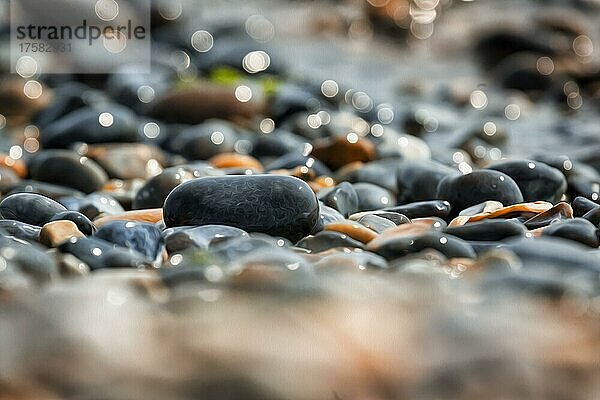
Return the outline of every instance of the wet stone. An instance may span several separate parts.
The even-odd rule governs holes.
[[[29,172],[32,179],[47,183],[63,185],[85,193],[90,193],[100,189],[108,179],[108,177],[103,169],[95,162],[87,157],[83,157],[74,152],[63,150],[46,150],[36,155],[29,163]]]
[[[567,220],[573,218],[573,211],[571,207],[568,203],[562,202],[549,209],[529,219],[524,222],[525,226],[529,229],[535,229],[543,227],[560,221]]]
[[[460,211],[459,216],[474,216],[478,214],[484,213],[488,213],[503,208],[503,204],[499,202],[495,201],[485,201],[485,202],[472,206]]]
[[[295,242],[310,233],[316,227],[319,216],[319,206],[315,195],[306,183],[296,178],[284,176],[275,176],[258,175],[248,176],[203,177],[183,183],[172,191],[167,198],[164,205],[164,218],[166,227],[216,224],[233,226],[249,232],[262,232],[274,236],[280,236]]]
[[[238,139],[238,135],[232,125],[224,121],[212,120],[205,123],[188,128],[179,133],[169,144],[171,150],[191,160],[206,160],[220,153],[229,153],[233,151],[235,144]]]
[[[325,225],[324,230],[327,231],[333,231],[342,233],[347,235],[350,237],[363,243],[367,243],[374,239],[377,235],[377,233],[361,224],[353,221],[340,221]]]
[[[350,215],[349,219],[356,221],[361,218],[365,216],[372,215],[379,217],[384,218],[392,222],[396,225],[400,225],[410,223],[410,219],[406,216],[397,212],[376,210],[377,211],[369,211],[357,213]]]
[[[369,249],[389,260],[391,260],[422,251],[426,249],[432,249],[438,251],[448,258],[475,258],[476,254],[472,247],[465,241],[447,234],[436,232],[431,232],[420,235],[412,236],[390,237],[378,242],[376,246],[369,246]]]
[[[523,196],[524,201],[537,201],[542,200],[554,203],[560,200],[565,193],[567,188],[567,182],[565,177],[561,171],[541,162],[529,160],[508,160],[493,164],[487,168],[502,172],[512,178],[517,184]]]
[[[112,215],[107,215],[98,218],[92,221],[96,227],[100,227],[107,223],[111,221],[127,221],[142,222],[157,223],[163,219],[163,212],[161,208],[154,209],[148,209],[129,211],[123,213]]]
[[[444,178],[438,186],[437,197],[441,199],[446,200],[452,205],[452,214],[457,215],[461,210],[488,200],[495,200],[505,205],[509,205],[523,202],[523,197],[518,186],[512,178],[505,174],[497,171],[489,170],[478,170],[466,175]]]
[[[571,205],[573,209],[573,215],[576,217],[581,217],[593,210],[600,208],[599,204],[591,200],[581,196],[579,196],[572,200]]]
[[[74,237],[84,237],[84,234],[79,231],[76,224],[74,222],[66,220],[61,220],[57,221],[49,222],[42,227],[39,238],[39,242],[49,247],[56,247],[60,244]]]
[[[358,197],[358,211],[368,211],[379,210],[394,204],[396,203],[395,195],[390,191],[382,187],[370,183],[360,182],[352,185]]]
[[[167,196],[175,187],[188,180],[193,178],[193,174],[183,168],[173,167],[165,170],[156,176],[148,180],[137,192],[132,202],[132,208],[136,209],[155,208],[162,207]]]
[[[14,220],[6,219],[0,219],[0,231],[5,233],[16,238],[31,241],[37,241],[39,237],[41,229],[40,227],[35,225],[31,225],[26,223]]]
[[[414,202],[432,200],[436,199],[438,183],[445,177],[458,175],[459,171],[436,162],[425,160],[407,160],[402,162],[398,168],[397,174],[398,204]]]
[[[331,176],[333,172],[319,160],[314,157],[306,156],[301,153],[295,151],[284,155],[276,159],[266,166],[266,171],[271,171],[285,169],[293,169],[297,167],[306,167],[314,170],[315,174],[318,176],[324,175]]]
[[[150,223],[127,221],[112,221],[105,224],[95,232],[94,237],[102,239],[118,246],[134,250],[144,255],[150,260],[155,261],[159,260],[165,247],[165,241],[160,230],[157,227]]]
[[[341,252],[336,253],[324,256],[318,261],[314,263],[314,267],[317,273],[330,273],[334,274],[345,273],[353,273],[367,271],[382,271],[388,269],[387,261],[382,257],[373,253],[367,252],[353,252],[351,253]]]
[[[395,193],[398,189],[396,179],[396,171],[397,165],[400,159],[387,159],[374,161],[367,163],[356,162],[349,164],[335,172],[335,179],[339,182],[346,181],[352,183],[357,183],[361,182],[374,184],[389,190]]]
[[[347,182],[343,182],[330,189],[323,189],[317,193],[317,197],[328,206],[337,210],[346,217],[357,212],[358,210],[358,196],[353,186]]]
[[[247,237],[249,235],[244,231],[234,227],[222,225],[206,225],[197,227],[181,227],[169,228],[162,232],[162,234],[166,241],[166,248],[169,253],[185,250],[191,248],[208,249],[212,243],[216,243],[222,241],[243,236]]]
[[[149,265],[145,256],[133,250],[115,246],[114,244],[94,237],[90,238],[85,237],[83,238],[73,238],[63,243],[58,247],[59,251],[73,255],[89,266],[92,271],[97,269],[106,268],[137,268]]]
[[[465,225],[446,228],[444,231],[449,234],[467,241],[500,241],[508,237],[519,236],[525,235],[527,229],[521,224],[513,221],[505,220],[484,220],[484,221],[469,223]]]
[[[56,214],[60,212],[66,211],[66,208],[57,202],[47,197],[32,193],[17,193],[4,198],[0,204],[0,213],[2,218],[15,220],[33,225],[41,226],[48,222]]]
[[[44,148],[67,148],[78,141],[89,144],[102,143],[112,143],[135,142],[138,138],[136,117],[133,112],[125,107],[112,104],[102,111],[87,107],[78,109],[65,115],[47,126],[41,138],[41,143]]]
[[[367,162],[375,159],[375,148],[373,144],[366,139],[357,136],[357,141],[351,141],[345,137],[336,136],[328,139],[321,139],[315,142],[312,154],[330,168],[336,170],[352,162],[360,161],[361,162]]]
[[[118,201],[111,196],[100,193],[93,193],[78,201],[78,211],[91,220],[93,220],[100,215],[114,215],[122,213],[125,211]]]
[[[434,200],[432,201],[427,201],[417,202],[391,207],[385,208],[384,211],[396,212],[404,215],[410,219],[434,216],[444,219],[451,213],[451,205],[448,201],[440,200]]]
[[[113,144],[91,145],[87,146],[84,155],[92,159],[100,165],[111,178],[124,179],[131,179],[138,178],[145,179],[155,175],[154,171],[161,169],[165,162],[165,158],[161,150],[154,146],[142,143]]]
[[[30,180],[23,180],[14,185],[11,186],[7,194],[24,193],[33,193],[45,196],[57,201],[65,197],[70,197],[79,198],[84,197],[84,193],[74,189],[59,185],[58,185]]]
[[[582,218],[575,218],[570,220],[554,223],[546,227],[542,232],[542,236],[554,236],[579,242],[591,247],[597,248],[600,244],[598,233],[598,228],[593,224],[587,220]]]
[[[251,169],[258,172],[262,172],[263,168],[262,164],[252,156],[234,153],[222,153],[212,157],[207,161],[216,168],[225,169],[232,168]]]
[[[327,224],[339,221],[343,221],[345,219],[343,215],[333,208],[326,206],[323,202],[319,201],[319,216],[317,224],[311,233],[314,233],[322,230],[323,226],[327,225]]]
[[[297,243],[297,247],[308,249],[313,253],[317,253],[335,248],[357,248],[364,249],[365,247],[363,243],[341,232],[333,231],[323,231],[302,239]]]
[[[385,218],[372,214],[367,214],[355,220],[362,225],[376,232],[377,233],[381,233],[387,229],[396,227],[397,225],[393,222]]]
[[[600,227],[600,206],[599,208],[595,208],[591,210],[584,214],[581,218],[587,220],[597,227]]]

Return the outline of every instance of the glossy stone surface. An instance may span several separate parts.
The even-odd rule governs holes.
[[[436,162],[425,160],[407,160],[400,163],[397,172],[398,204],[414,202],[432,200],[436,199],[438,183],[445,177],[458,175],[459,171]]]
[[[97,269],[106,268],[137,268],[148,265],[148,261],[146,257],[138,252],[120,247],[116,247],[114,244],[98,238],[73,238],[63,243],[58,247],[59,251],[73,255],[88,265],[92,271]]]
[[[39,226],[32,225],[19,221],[7,219],[0,219],[0,231],[5,233],[16,238],[22,239],[30,241],[37,241],[39,237],[41,229]]]
[[[398,213],[404,215],[410,219],[433,216],[442,218],[446,218],[450,213],[452,208],[450,203],[448,201],[440,200],[435,200],[431,201],[427,201],[417,202],[386,208],[383,210]]]
[[[431,232],[420,235],[412,236],[391,237],[378,243],[377,246],[368,246],[371,250],[389,260],[398,258],[427,249],[435,249],[449,258],[459,257],[464,258],[475,258],[476,254],[472,247],[465,241],[447,234],[443,234],[436,232]]]
[[[323,189],[317,193],[317,197],[328,206],[337,210],[346,217],[357,212],[358,210],[359,200],[355,189],[349,182],[343,182],[330,189]]]
[[[378,216],[374,214],[367,214],[355,220],[362,225],[378,233],[381,233],[387,229],[396,227],[397,225],[393,222],[388,219]]]
[[[591,247],[597,248],[600,244],[600,241],[598,235],[598,229],[595,225],[583,218],[575,218],[570,220],[554,223],[545,228],[542,232],[542,236],[550,236],[559,237],[579,242]]]
[[[283,176],[257,176],[246,176],[204,177],[185,182],[173,190],[166,199],[164,207],[164,219],[167,227],[190,225],[200,225],[217,224],[233,226],[249,232],[261,232],[276,236],[280,236],[296,241],[310,233],[317,223],[319,212],[318,202],[310,187],[304,182],[296,178]]]
[[[343,233],[335,231],[322,231],[314,235],[308,236],[300,240],[296,246],[307,249],[314,253],[318,253],[324,251],[334,248],[359,248],[361,249],[366,248],[362,242],[358,241]]]
[[[446,228],[444,231],[449,234],[467,241],[499,241],[508,237],[525,235],[527,230],[522,224],[508,220],[484,220],[484,221],[469,223],[465,225]]]
[[[136,121],[136,117],[130,110],[125,107],[112,104],[109,108],[112,118],[100,111],[89,107],[81,108],[65,115],[47,126],[44,130],[44,134],[41,142],[44,148],[67,148],[75,142],[82,142],[91,144],[95,143],[118,142],[132,142],[138,139]],[[103,120],[105,127],[100,123],[102,118]],[[108,124],[111,119],[112,123]]]
[[[59,220],[46,223],[41,230],[39,239],[41,243],[49,247],[55,247],[67,240],[68,240],[74,237],[84,237],[83,233],[78,230],[77,226],[74,222],[66,220]]]
[[[132,203],[132,208],[136,209],[155,208],[162,207],[167,196],[172,190],[180,184],[188,180],[193,178],[193,174],[182,168],[170,168],[149,179],[137,192]]]
[[[382,187],[370,183],[360,182],[352,185],[358,197],[358,211],[368,211],[379,210],[394,204],[396,200],[394,194],[390,191]]]
[[[186,250],[191,248],[208,249],[211,244],[221,241],[242,236],[248,237],[248,233],[238,228],[224,225],[205,225],[197,227],[181,227],[169,228],[162,232],[162,234],[166,241],[166,248],[169,253]]]
[[[2,218],[15,220],[34,225],[41,226],[48,222],[55,214],[68,210],[57,202],[47,197],[32,193],[17,193],[4,198],[0,204],[0,214]]]
[[[517,184],[523,196],[524,201],[535,201],[544,200],[554,203],[560,200],[567,190],[567,182],[565,177],[561,171],[541,162],[529,160],[508,160],[493,164],[487,168],[502,172],[511,177]]]
[[[100,193],[93,193],[78,201],[77,210],[91,220],[93,220],[100,215],[112,215],[119,214],[125,211],[118,201],[109,195]]]
[[[161,257],[165,245],[165,241],[160,230],[153,224],[149,223],[126,221],[113,221],[105,224],[95,232],[94,237],[102,239],[118,246],[134,250],[146,256],[150,260],[156,260]]]
[[[94,225],[91,220],[81,213],[76,211],[64,211],[55,214],[50,220],[49,222],[63,220],[68,220],[74,222],[82,233],[86,235],[91,235],[96,229]]]
[[[513,179],[501,172],[490,170],[478,170],[469,174],[452,177],[446,177],[439,184],[437,192],[437,197],[441,199],[446,200],[452,205],[452,214],[456,215],[463,209],[488,200],[494,200],[506,205],[523,202],[523,197],[518,186]]]
[[[585,214],[595,209],[600,208],[599,204],[591,200],[581,196],[577,196],[579,197],[574,198],[571,204],[573,211],[573,215],[576,217],[581,217]]]

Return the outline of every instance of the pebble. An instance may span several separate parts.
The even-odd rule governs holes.
[[[112,143],[135,142],[138,138],[136,118],[132,111],[121,105],[109,104],[102,111],[89,107],[80,108],[61,117],[44,128],[44,133],[41,137],[42,148],[67,148],[78,141],[89,144],[102,143]]]
[[[352,185],[358,197],[358,211],[368,211],[379,210],[396,203],[395,195],[390,191],[374,184],[363,182],[359,182]]]
[[[0,231],[16,238],[17,238],[34,242],[38,240],[41,231],[41,227],[14,220],[6,219],[0,219]]]
[[[51,220],[54,215],[67,210],[64,206],[49,198],[44,196],[32,193],[19,193],[12,194],[4,198],[0,203],[0,214],[2,218],[15,220],[26,223],[31,225],[42,226]]]
[[[550,236],[559,237],[579,242],[591,247],[596,248],[600,245],[600,241],[598,235],[598,228],[593,224],[587,220],[582,218],[574,218],[574,219],[552,223],[542,230],[542,236]]]
[[[159,261],[162,256],[162,253],[165,247],[165,241],[160,230],[153,224],[144,222],[122,221],[111,221],[104,224],[94,233],[94,237],[105,240],[118,246],[134,250],[144,255],[151,261]]]
[[[336,136],[328,139],[321,139],[313,144],[314,148],[311,154],[321,161],[331,169],[336,170],[352,162],[367,162],[375,159],[375,148],[373,144],[366,139],[358,137],[356,141],[351,141],[345,137],[340,137]]]
[[[238,138],[237,132],[233,126],[225,121],[217,120],[212,120],[204,123],[187,128],[181,131],[168,145],[171,150],[191,160],[206,160],[220,153],[228,153],[233,152]]]
[[[319,216],[319,207],[315,195],[306,183],[294,177],[258,175],[254,176],[240,176],[206,177],[195,179],[181,184],[170,193],[164,204],[164,219],[167,227],[194,225],[218,224],[233,226],[249,232],[261,232],[276,236],[281,236],[295,242],[310,233],[316,227]]]
[[[207,161],[216,168],[224,169],[227,168],[248,168],[257,171],[262,172],[263,168],[262,164],[256,159],[252,156],[234,153],[222,153],[212,157]]]
[[[395,212],[403,215],[410,219],[433,216],[441,218],[445,218],[449,216],[452,208],[450,202],[443,200],[433,200],[431,201],[427,201],[417,202],[385,208],[384,211]]]
[[[324,231],[333,231],[345,234],[354,239],[359,241],[363,243],[367,243],[377,237],[377,232],[370,229],[359,223],[352,221],[342,221],[340,222],[335,222],[324,226]]]
[[[358,211],[359,203],[358,195],[353,185],[347,182],[343,182],[334,187],[321,190],[317,194],[318,199],[322,201],[326,205],[335,209],[341,213],[345,217],[355,213]]]
[[[543,227],[552,224],[556,222],[573,218],[573,211],[571,207],[568,203],[562,202],[557,204],[551,208],[525,221],[524,224],[528,229],[535,229]]]
[[[477,204],[490,200],[497,201],[505,205],[510,205],[523,202],[523,197],[518,186],[512,178],[505,174],[497,171],[489,170],[479,170],[465,175],[446,177],[439,184],[437,192],[437,197],[447,201],[452,205],[452,210],[451,215],[456,216],[460,211]]]
[[[577,196],[579,197],[574,198],[571,204],[573,211],[573,215],[576,217],[581,217],[591,211],[600,208],[599,204],[591,200],[581,196]]]
[[[407,160],[400,163],[396,176],[397,176],[398,203],[402,204],[421,201],[433,200],[437,198],[437,188],[440,181],[446,177],[459,175],[459,171],[434,161],[424,160]]]
[[[114,215],[123,213],[125,210],[118,201],[109,195],[101,193],[93,193],[77,201],[77,211],[84,215],[91,220],[93,220],[99,216],[104,215]]]
[[[105,215],[93,220],[94,225],[99,228],[108,222],[113,221],[125,221],[144,222],[157,223],[163,219],[163,208],[156,208],[154,209],[150,209],[136,210],[124,212],[119,214],[111,215]]]
[[[166,169],[159,174],[149,179],[137,192],[132,202],[132,208],[136,209],[157,208],[162,207],[167,196],[173,189],[182,183],[194,177],[193,173],[183,168],[175,167]]]
[[[520,223],[509,220],[493,220],[493,219],[470,223],[460,226],[455,226],[444,229],[444,232],[467,241],[500,241],[509,237],[526,235],[527,229]]]
[[[157,171],[161,171],[166,161],[164,154],[158,147],[152,145],[141,143],[128,143],[112,144],[87,145],[83,154],[98,163],[106,172],[110,178],[127,180],[136,178],[145,179],[155,176]]]
[[[74,237],[85,237],[85,235],[79,231],[78,227],[74,222],[66,220],[58,220],[60,221],[47,222],[41,229],[39,239],[40,243],[52,248],[56,247],[62,243]]]
[[[297,243],[297,247],[308,249],[313,253],[317,253],[336,248],[355,248],[364,249],[365,247],[363,243],[342,232],[330,230],[326,230],[306,237],[302,239]]]
[[[356,213],[349,216],[349,219],[356,221],[360,219],[365,216],[372,215],[387,219],[392,222],[396,225],[400,225],[410,223],[410,219],[406,216],[397,212],[376,210],[378,211],[371,211]]]
[[[105,171],[95,162],[89,158],[81,156],[74,152],[63,150],[45,150],[35,155],[31,160],[29,164],[29,173],[31,178],[39,181],[53,184],[57,184],[75,189],[84,193],[90,193],[99,190],[107,182],[108,177]]]
[[[398,226],[393,222],[388,219],[378,216],[374,214],[366,214],[355,221],[362,225],[374,231],[379,234],[388,229]]]
[[[166,242],[166,248],[169,253],[172,253],[192,248],[196,248],[204,250],[208,249],[212,243],[216,243],[222,241],[232,238],[243,237],[248,237],[248,233],[240,229],[234,227],[222,225],[205,225],[196,227],[177,227],[164,230],[162,234]]]
[[[66,220],[74,222],[79,230],[84,234],[89,236],[93,234],[96,229],[93,223],[86,216],[79,212],[75,211],[64,211],[55,214],[50,220],[50,222],[64,220]]]
[[[524,201],[547,201],[553,203],[559,202],[567,189],[567,182],[565,177],[562,172],[544,163],[530,160],[508,160],[493,164],[487,168],[499,171],[511,177],[517,184],[523,196]]]
[[[432,249],[438,251],[448,258],[475,258],[476,254],[472,247],[465,241],[447,234],[436,232],[430,232],[419,235],[411,236],[391,236],[368,246],[370,250],[382,256],[388,260],[392,260],[427,249]]]
[[[84,237],[80,238],[74,237],[57,246],[60,252],[71,254],[89,266],[91,271],[104,268],[139,268],[149,265],[147,258],[143,255],[133,250],[121,247],[117,247],[111,243],[98,238],[91,237]]]

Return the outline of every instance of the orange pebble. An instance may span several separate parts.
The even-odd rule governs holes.
[[[160,221],[163,217],[163,213],[162,208],[157,208],[153,209],[149,209],[129,211],[121,214],[101,216],[93,221],[98,228],[111,221],[120,220],[131,221],[144,222],[155,223]]]
[[[346,234],[350,237],[363,243],[367,243],[371,241],[377,237],[377,233],[374,231],[360,224],[353,221],[341,221],[337,222],[334,222],[325,226],[323,230],[330,231],[334,231]]]
[[[263,166],[258,160],[251,156],[234,153],[223,153],[215,156],[209,159],[209,161],[214,167],[219,168],[249,168],[253,169],[257,171],[263,171]]]

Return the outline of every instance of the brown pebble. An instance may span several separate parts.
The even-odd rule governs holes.
[[[107,215],[97,218],[93,221],[95,225],[99,228],[108,222],[118,220],[132,221],[143,222],[156,223],[163,219],[163,215],[162,208],[157,208],[153,209],[148,209],[129,211],[120,214],[114,215]]]
[[[224,153],[216,155],[208,160],[214,167],[223,169],[224,168],[250,168],[260,172],[263,171],[263,166],[258,160],[251,156],[241,154],[233,153]]]
[[[450,222],[449,226],[460,226],[470,222],[474,222],[486,219],[501,218],[508,218],[512,215],[519,214],[538,214],[547,211],[553,207],[552,203],[541,201],[535,201],[537,202],[515,204],[489,212],[484,212],[471,216],[459,216],[455,218]]]
[[[49,247],[56,247],[61,243],[73,237],[84,237],[85,235],[79,231],[77,226],[74,222],[67,220],[59,220],[57,221],[49,222],[42,227],[39,238],[39,241],[43,244]]]
[[[363,243],[368,243],[377,237],[377,233],[374,231],[356,222],[352,221],[340,221],[329,224],[324,227],[324,230],[329,231],[333,231],[343,233],[354,239],[359,241]]]
[[[165,163],[164,156],[159,148],[147,144],[139,143],[118,144],[87,145],[85,155],[95,161],[112,177],[120,179],[136,179],[134,178],[146,179],[156,175],[162,171],[162,167]]]
[[[338,136],[333,138],[321,140],[316,142],[313,149],[312,154],[313,155],[331,168],[336,170],[350,163],[358,161],[363,162],[372,161],[375,157],[375,148],[373,144],[366,139],[359,137],[355,143],[350,142],[346,137]]]

